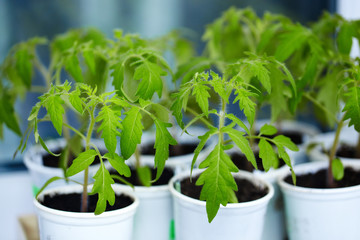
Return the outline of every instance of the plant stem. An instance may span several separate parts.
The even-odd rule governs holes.
[[[305,93],[302,95],[312,102],[317,106],[323,111],[327,114],[338,124],[340,123],[336,116],[323,106],[320,102],[313,98],[310,94],[306,93]]]
[[[329,158],[329,162],[327,176],[327,185],[329,188],[333,188],[334,186],[334,180],[332,172],[332,162],[335,158],[337,147],[338,147],[341,130],[343,126],[344,120],[344,116],[339,122],[337,127],[334,140],[332,146],[330,150]]]
[[[221,109],[219,117],[219,141],[221,145],[224,145],[224,135],[222,131],[220,130],[224,127],[225,123],[226,107],[226,103],[224,99],[222,99]]]
[[[87,191],[88,183],[89,167],[87,167],[84,172],[84,180],[82,197],[81,212],[86,212],[88,207],[88,195]],[[89,150],[90,146],[90,142],[91,138],[95,123],[94,113],[95,107],[94,109],[90,109],[90,122],[86,137],[86,140],[85,151]]]
[[[136,146],[135,153],[135,168],[137,169],[141,167],[141,160],[140,162],[141,155],[140,151],[139,146]]]
[[[194,110],[188,107],[186,108],[187,112],[191,113],[193,116],[198,116],[199,114]],[[203,118],[198,119],[203,122],[206,126],[211,127],[213,126],[209,121]]]

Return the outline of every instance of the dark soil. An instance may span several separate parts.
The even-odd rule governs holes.
[[[71,212],[81,212],[81,193],[74,193],[72,194],[58,194],[51,196],[46,195],[42,201],[40,201],[41,204],[47,207],[54,209]],[[133,200],[129,197],[125,195],[121,194],[122,195],[116,195],[115,202],[114,206],[107,205],[106,211],[111,211],[123,208],[128,206],[132,204]],[[88,202],[88,207],[87,212],[95,212],[96,204],[98,199],[98,195],[96,194],[94,195],[89,195]]]
[[[46,155],[44,155],[42,159],[43,163],[44,166],[54,168],[59,168],[60,164],[60,157],[62,156],[57,157],[46,153]],[[73,161],[77,156],[70,154],[69,160],[67,164],[67,167],[70,167]],[[100,160],[98,156],[96,156],[94,162],[90,165],[94,165],[100,163]],[[59,154],[62,152],[62,149],[58,149],[52,153]],[[102,155],[106,153],[105,152],[101,152]]]
[[[230,154],[230,157],[233,162],[238,168],[238,169],[243,170],[250,172],[253,172],[255,169],[251,163],[252,162],[249,162],[244,154],[237,152]],[[254,153],[257,164],[258,170],[263,171],[264,171],[264,166],[263,168],[262,160],[259,156],[259,152],[257,151],[254,152]],[[283,166],[285,164],[283,160],[281,159],[279,159],[279,167]]]
[[[279,131],[274,135],[268,137],[272,138],[279,135],[283,135],[290,138],[292,142],[293,142],[297,145],[299,145],[303,143],[303,133],[295,130],[281,130],[283,131]],[[256,132],[256,134],[259,134],[259,132]]]
[[[245,179],[235,179],[236,182],[238,186],[238,190],[236,193],[239,203],[242,202],[246,202],[255,200],[259,199],[263,197],[267,194],[269,190],[266,188],[262,188],[258,186],[255,185],[249,181]],[[200,194],[202,187],[203,186],[196,186],[195,184],[198,178],[199,177],[193,177],[191,182],[189,178],[183,179],[181,182],[181,193],[189,197],[200,200]]]
[[[170,180],[174,175],[174,171],[172,169],[165,167],[163,172],[160,178],[156,182],[152,183],[152,187],[153,186],[167,185]],[[131,176],[128,178],[121,176],[135,186],[142,186],[142,185],[137,175],[137,173],[135,169],[131,167],[130,168],[131,172]],[[150,168],[152,175],[152,179],[155,179],[156,177],[156,169],[150,167]],[[112,170],[111,172],[110,170],[110,174],[118,174],[117,172]],[[123,183],[115,179],[113,180],[118,183]]]
[[[194,152],[197,146],[197,144],[195,143],[183,143],[174,146],[172,145],[169,146],[169,156],[171,157],[184,155],[189,154]],[[149,144],[141,146],[141,154],[144,155],[155,155],[154,143],[149,143]]]
[[[359,158],[359,156],[357,156],[356,149],[356,147],[354,146],[342,143],[337,151],[336,155],[339,157],[350,158]]]
[[[315,173],[311,173],[303,175],[298,175],[296,176],[296,180],[297,186],[311,188],[316,188],[320,189],[329,188],[326,183],[327,172],[326,168]],[[340,188],[353,186],[360,185],[360,171],[358,170],[354,170],[354,169],[350,167],[346,167],[344,171],[344,177],[343,179],[339,181],[335,181],[335,188]],[[290,184],[293,184],[291,176],[285,177],[285,181]]]

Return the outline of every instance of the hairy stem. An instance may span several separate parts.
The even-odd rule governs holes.
[[[328,169],[327,176],[327,185],[329,188],[333,188],[335,183],[334,182],[334,178],[332,172],[332,163],[335,158],[336,154],[337,147],[338,147],[341,130],[344,124],[344,118],[342,118],[339,122],[337,127],[334,140],[330,150],[329,159]]]

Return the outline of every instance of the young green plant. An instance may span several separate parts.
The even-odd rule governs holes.
[[[274,138],[266,137],[276,133],[276,128],[270,125],[263,126],[257,136],[252,135],[249,129],[244,122],[233,114],[227,112],[231,94],[235,95],[233,102],[238,104],[239,110],[244,112],[248,122],[252,125],[254,120],[256,103],[251,99],[257,95],[254,87],[238,78],[225,79],[213,72],[208,73],[204,72],[200,73],[196,73],[192,80],[182,85],[179,91],[175,94],[176,100],[172,107],[173,112],[180,126],[183,126],[184,130],[198,120],[206,117],[211,114],[218,118],[218,126],[208,124],[209,129],[204,135],[199,137],[200,141],[196,149],[192,164],[193,168],[201,150],[212,136],[217,135],[217,140],[214,148],[204,161],[200,163],[199,167],[206,170],[201,173],[195,185],[202,185],[200,200],[206,201],[206,209],[209,222],[213,220],[217,213],[221,205],[225,206],[229,203],[238,202],[234,193],[238,188],[232,175],[239,170],[231,160],[226,150],[233,148],[233,143],[240,149],[256,169],[257,165],[254,154],[249,142],[250,139],[256,138],[260,140],[259,145],[260,156],[266,171],[277,164],[279,157],[290,167],[295,182],[295,176],[292,170],[291,162],[285,148],[296,151],[298,150],[295,144],[288,138],[281,135]],[[200,114],[195,116],[185,127],[183,121],[183,112],[186,112],[188,100],[191,95],[194,95],[201,110]],[[210,91],[211,89],[217,93],[220,99],[220,104],[219,109],[211,109],[209,103]],[[271,143],[276,146],[277,152],[272,148]]]
[[[50,90],[39,98],[40,100],[33,108],[28,120],[30,121],[29,125],[33,130],[36,142],[40,142],[46,151],[52,154],[46,146],[39,133],[38,125],[45,121],[51,121],[58,134],[62,135],[63,129],[67,128],[80,137],[84,142],[84,151],[79,154],[74,160],[72,164],[66,171],[65,177],[66,179],[80,172],[84,173],[82,200],[82,211],[86,211],[87,207],[88,191],[88,172],[89,166],[93,163],[96,156],[100,159],[100,163],[99,168],[95,175],[92,190],[89,194],[98,194],[98,202],[95,210],[95,214],[100,214],[105,211],[107,203],[113,206],[115,199],[115,194],[111,186],[114,182],[113,178],[117,178],[123,182],[127,183],[122,177],[112,176],[105,167],[104,160],[108,160],[112,167],[122,176],[129,177],[131,173],[129,168],[126,164],[124,158],[116,153],[116,147],[118,143],[118,136],[122,136],[122,141],[126,141],[129,147],[129,151],[134,151],[135,139],[141,139],[142,130],[141,117],[141,112],[149,114],[156,124],[156,141],[155,148],[158,156],[155,161],[155,165],[157,168],[157,176],[161,175],[165,162],[168,157],[168,152],[169,144],[176,144],[176,142],[171,136],[167,128],[172,125],[163,121],[146,110],[153,103],[141,99],[136,103],[131,102],[126,99],[115,94],[115,92],[108,92],[97,95],[97,89],[79,82],[73,90],[70,83],[66,82],[62,85],[55,85],[51,86]],[[66,103],[71,104],[73,110],[87,119],[88,123],[86,131],[82,131],[63,121],[63,117]],[[91,142],[91,138],[96,132],[100,132],[108,152],[102,155],[96,146]],[[47,181],[38,194],[51,183],[62,178],[60,177],[54,177]],[[39,112],[41,108],[45,108],[47,114],[43,117],[39,117]],[[125,114],[124,118],[121,116]]]

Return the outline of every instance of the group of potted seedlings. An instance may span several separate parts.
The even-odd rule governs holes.
[[[151,40],[117,30],[111,40],[95,29],[82,29],[72,30],[53,39],[34,38],[13,46],[1,67],[0,98],[0,135],[3,125],[23,136],[18,151],[25,151],[24,160],[33,180],[41,239],[154,239],[158,240],[227,239],[356,239],[360,238],[360,230],[357,225],[360,221],[360,161],[342,158],[337,151],[343,148],[354,152],[354,158],[359,158],[359,149],[352,145],[341,145],[345,138],[360,132],[360,70],[358,59],[350,56],[353,38],[360,38],[359,21],[346,21],[340,16],[326,13],[316,22],[306,27],[283,16],[266,13],[260,18],[250,9],[230,8],[206,28],[203,38],[207,46],[201,56],[196,55],[191,43],[176,32]],[[29,91],[41,94],[28,116],[28,129],[21,133],[14,104]],[[317,138],[318,130],[314,127],[298,123],[292,120],[310,108],[318,120],[336,131]],[[46,130],[52,127],[61,138],[54,140],[46,140]],[[257,118],[262,112],[271,113],[268,122]],[[27,148],[27,140],[33,134],[37,145]],[[312,162],[304,164],[306,151]]]

